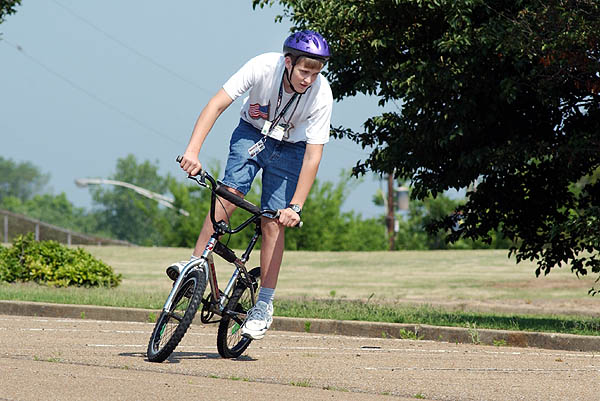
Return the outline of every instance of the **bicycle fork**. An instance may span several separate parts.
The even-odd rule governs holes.
[[[213,261],[212,252],[217,241],[216,239],[211,237],[206,246],[201,257],[187,263],[183,268],[174,284],[170,293],[163,307],[164,312],[171,310],[175,295],[180,287],[184,279],[192,269],[197,268],[205,274],[205,282],[208,283],[210,279],[210,283],[213,292],[216,287],[218,293],[216,274]]]
[[[185,265],[175,282],[169,295],[163,307],[163,311],[166,312],[170,311],[174,300],[175,295],[182,284],[183,281],[187,275],[192,269],[197,268],[207,274],[206,264],[206,260],[202,258],[191,261]]]
[[[175,295],[182,284],[184,279],[192,269],[198,269],[205,274],[205,282],[210,285],[213,298],[219,301],[218,310],[219,315],[225,308],[228,300],[234,288],[239,276],[239,268],[235,270],[233,276],[231,277],[223,294],[219,291],[214,262],[212,253],[217,243],[217,239],[211,237],[206,246],[201,257],[195,260],[188,262],[183,268],[175,282],[171,291],[163,307],[163,311],[167,312],[171,310]]]
[[[218,243],[217,239],[213,237],[210,238],[201,257],[193,261],[188,262],[183,268],[174,284],[172,289],[163,307],[163,311],[167,312],[171,309],[177,289],[181,286],[184,279],[191,270],[196,268],[205,273],[205,282],[210,285],[213,300],[219,301],[213,305],[217,306],[217,310],[213,311],[221,315],[226,308],[229,299],[234,290],[242,271],[246,272],[245,263],[249,258],[249,254],[256,242],[258,235],[255,235],[241,260],[235,256],[232,251]],[[223,292],[219,290],[215,267],[212,253],[217,251],[217,253],[236,266],[236,267]],[[253,305],[255,301],[253,291],[251,295]]]

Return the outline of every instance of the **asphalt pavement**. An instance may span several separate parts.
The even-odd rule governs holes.
[[[378,338],[417,338],[423,340],[468,344],[497,345],[573,351],[600,352],[600,336],[585,336],[565,334],[498,330],[476,328],[444,327],[414,324],[404,324],[295,318],[275,317],[271,330],[302,332],[317,334],[334,334]],[[103,307],[99,306],[58,304],[0,300],[0,314],[26,316],[60,317],[115,321],[150,322],[158,315],[158,311],[145,309]],[[194,324],[201,324],[197,317]]]
[[[282,330],[282,322],[261,341],[254,341],[240,358],[228,360],[219,357],[216,347],[216,325],[194,324],[170,358],[162,363],[150,363],[144,354],[154,324],[126,319],[119,321],[92,318],[92,309],[76,309],[81,313],[75,317],[26,316],[17,314],[0,314],[0,400],[168,400],[188,398],[199,400],[416,400],[558,400],[598,400],[600,392],[600,361],[596,352],[586,352],[469,344],[441,341],[403,339]]]

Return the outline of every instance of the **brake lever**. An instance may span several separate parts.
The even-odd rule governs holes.
[[[196,176],[188,175],[188,178],[193,180],[197,182],[200,186],[207,187],[208,187],[206,183],[206,174],[202,169],[201,172],[197,175]]]

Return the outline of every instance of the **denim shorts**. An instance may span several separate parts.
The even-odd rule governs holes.
[[[262,168],[262,183],[261,208],[276,210],[286,208],[290,203],[295,191],[303,161],[306,146],[305,142],[290,143],[267,137],[264,143],[265,147],[261,152],[254,156],[250,156],[248,149],[264,137],[259,130],[246,121],[240,119],[240,123],[234,131],[231,138],[229,154],[222,183],[227,186],[236,189],[246,195],[249,191],[256,175]]]

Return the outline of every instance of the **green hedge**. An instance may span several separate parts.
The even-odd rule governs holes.
[[[116,275],[110,266],[94,257],[82,248],[70,248],[53,241],[35,241],[32,233],[15,238],[11,247],[0,247],[0,282],[26,282],[31,281],[58,287],[77,286],[102,287],[116,287],[121,283],[122,275]]]

